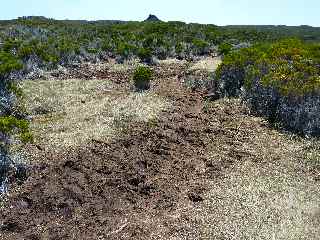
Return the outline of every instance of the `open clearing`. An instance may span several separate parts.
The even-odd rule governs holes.
[[[320,145],[318,140],[302,138],[275,130],[263,119],[253,116],[239,99],[221,99],[214,102],[206,102],[203,97],[206,93],[199,90],[192,91],[182,84],[189,66],[184,62],[170,62],[154,67],[155,75],[151,90],[145,93],[136,93],[130,89],[131,67],[107,67],[89,71],[89,75],[84,76],[76,70],[70,78],[59,77],[47,80],[28,80],[23,83],[23,87],[30,97],[28,108],[33,118],[32,126],[36,137],[36,142],[25,147],[31,165],[28,180],[20,186],[11,178],[12,189],[0,211],[0,239],[173,239],[244,239],[307,240],[320,239]],[[206,70],[206,64],[198,63],[192,68]]]

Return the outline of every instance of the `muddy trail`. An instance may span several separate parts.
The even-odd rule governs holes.
[[[60,153],[52,153],[33,145],[28,146],[38,155],[37,164],[29,168],[29,178],[20,186],[12,178],[13,190],[6,203],[7,207],[0,210],[1,228],[0,235],[1,239],[154,239],[236,239],[222,230],[219,235],[208,235],[201,218],[196,218],[195,211],[199,210],[198,214],[206,217],[207,213],[201,207],[209,198],[207,193],[214,188],[214,184],[220,185],[227,173],[232,172],[248,160],[259,166],[264,166],[272,162],[276,162],[289,152],[293,158],[301,155],[301,151],[291,151],[289,142],[286,146],[279,144],[285,137],[278,137],[278,133],[270,128],[265,121],[251,116],[239,100],[231,100],[215,103],[207,103],[204,99],[205,92],[188,90],[180,83],[183,76],[183,68],[167,76],[158,70],[157,81],[152,90],[174,103],[171,108],[162,112],[159,119],[148,123],[130,122],[125,130],[116,138],[111,141],[92,140],[83,146]],[[303,170],[293,164],[290,168],[296,173],[310,176],[317,184],[315,168]],[[269,153],[257,148],[265,143]],[[258,136],[267,135],[262,142],[257,141]],[[100,76],[107,73],[99,72]],[[319,218],[316,214],[314,221]]]

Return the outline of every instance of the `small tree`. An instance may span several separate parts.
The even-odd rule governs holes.
[[[135,70],[133,78],[134,84],[136,89],[141,91],[142,90],[148,90],[150,87],[150,81],[152,77],[152,70],[148,67],[140,66]]]

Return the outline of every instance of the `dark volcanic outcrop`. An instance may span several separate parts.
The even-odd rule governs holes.
[[[147,22],[154,22],[161,21],[157,16],[150,14],[149,17],[144,21]]]

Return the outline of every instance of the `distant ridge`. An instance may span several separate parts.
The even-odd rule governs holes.
[[[150,14],[149,17],[144,21],[147,22],[152,22],[161,21],[157,16]]]

